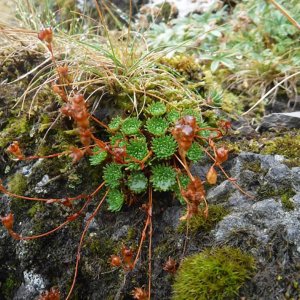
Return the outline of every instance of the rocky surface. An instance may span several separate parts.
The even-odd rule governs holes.
[[[287,129],[291,129],[295,128],[298,129],[300,128],[300,111],[294,111],[296,112],[284,113],[274,113],[264,116],[262,121],[258,129],[261,131],[272,129],[283,129],[283,128]]]
[[[207,199],[210,205],[222,205],[229,213],[210,231],[200,229],[189,236],[184,255],[196,253],[207,247],[224,245],[237,246],[255,257],[257,264],[256,274],[243,288],[240,295],[252,299],[284,299],[284,294],[294,297],[299,296],[298,286],[299,278],[300,252],[300,167],[290,168],[284,164],[284,157],[277,155],[264,155],[249,153],[242,153],[225,165],[227,172],[237,180],[238,184],[254,196],[253,199],[241,194],[226,178],[219,177],[219,184],[208,192]],[[147,260],[146,247],[140,263],[134,271],[128,273],[121,270],[112,270],[107,262],[111,254],[117,254],[123,244],[131,246],[137,245],[144,222],[145,216],[138,204],[125,208],[119,213],[110,213],[104,209],[90,226],[83,251],[75,293],[80,299],[129,299],[133,287],[146,285]],[[0,254],[2,286],[2,299],[33,299],[41,291],[54,285],[58,285],[64,294],[72,276],[76,249],[82,228],[88,216],[84,219],[78,220],[59,232],[39,240],[27,242],[13,241],[1,226]],[[172,277],[161,269],[169,255],[179,261],[182,257],[186,236],[178,230],[180,216],[185,213],[183,207],[175,200],[164,194],[155,194],[153,217],[153,299],[170,299],[171,291]],[[68,210],[55,206],[39,207],[33,215],[31,205],[27,204],[16,214],[18,231],[25,233],[36,231],[43,231],[62,221]],[[42,178],[47,174],[34,175],[37,170],[30,170],[28,178],[37,182],[26,193],[32,193],[35,187],[39,186],[37,178]],[[56,195],[60,182],[47,184],[46,195]],[[193,167],[193,172],[203,177],[208,166],[204,163]],[[10,205],[7,197],[2,197],[1,210],[7,210]],[[6,279],[10,276],[12,282],[10,290],[4,289],[8,284]],[[98,201],[89,207],[90,214]],[[25,170],[22,162],[18,170]],[[86,189],[83,185],[75,190]],[[81,162],[79,173],[85,162]]]
[[[153,264],[152,281],[153,299],[171,299],[174,276],[165,272],[162,267],[170,255],[178,262],[184,257],[199,252],[208,247],[218,247],[225,245],[237,247],[253,255],[256,261],[256,273],[242,288],[239,296],[250,300],[265,299],[298,299],[300,295],[300,166],[295,164],[286,164],[287,157],[279,156],[275,146],[273,155],[265,155],[243,152],[236,156],[231,155],[230,159],[224,166],[230,176],[237,179],[239,185],[254,198],[245,195],[219,172],[218,184],[208,190],[207,199],[210,206],[210,214],[204,224],[211,222],[209,226],[201,226],[186,236],[186,230],[179,220],[184,213],[184,207],[169,194],[159,193],[154,194],[153,225]],[[140,261],[132,272],[111,268],[107,260],[113,254],[119,254],[123,245],[137,249],[146,216],[140,205],[146,202],[146,196],[129,207],[125,206],[120,213],[110,213],[105,205],[89,227],[82,252],[77,282],[74,292],[74,299],[131,299],[133,287],[147,287],[147,241],[144,245]],[[77,248],[83,228],[99,202],[100,197],[96,197],[89,206],[87,214],[55,233],[43,238],[26,242],[13,240],[0,225],[0,299],[11,300],[35,299],[40,292],[53,286],[58,286],[64,298],[67,293],[73,276]],[[5,186],[9,186],[17,193],[29,196],[62,197],[91,192],[99,183],[101,168],[91,167],[87,159],[83,159],[78,165],[72,166],[69,160],[62,158],[32,162],[16,162],[10,159],[4,149],[11,140],[11,136],[15,137],[27,146],[28,153],[34,153],[39,147],[40,137],[31,138],[34,121],[40,125],[45,115],[49,116],[57,107],[44,111],[46,102],[30,120],[22,116],[13,119],[12,131],[7,130],[11,118],[13,102],[22,92],[27,83],[23,85],[4,85],[0,88],[1,100],[0,126],[1,131],[11,135],[8,140],[2,139],[3,146],[0,150],[0,176]],[[73,208],[62,206],[18,200],[1,195],[0,210],[1,216],[11,211],[15,214],[15,230],[24,235],[38,234],[54,228],[79,209],[83,203],[78,202]],[[48,144],[57,146],[57,139],[66,144],[70,139],[73,143],[74,136],[65,137],[59,126],[66,128],[71,124],[59,123],[48,136]],[[235,129],[245,135],[239,142],[248,143],[249,134],[255,139],[257,135],[246,121]],[[192,171],[204,179],[210,164],[206,160],[201,163],[193,166]],[[211,221],[213,209],[216,205],[224,209],[226,215]],[[27,125],[18,128],[23,121]],[[51,101],[48,93],[45,100]],[[18,76],[13,73],[11,80]]]

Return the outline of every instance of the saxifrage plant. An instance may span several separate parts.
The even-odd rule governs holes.
[[[32,201],[38,201],[50,204],[56,203],[70,207],[76,201],[83,201],[80,209],[67,217],[65,221],[58,226],[47,232],[35,235],[23,236],[14,231],[14,216],[11,212],[1,218],[2,223],[12,237],[18,240],[31,240],[43,237],[57,231],[69,223],[84,215],[89,204],[101,192],[101,199],[93,212],[86,221],[78,246],[75,269],[72,284],[66,299],[70,299],[77,278],[81,249],[90,224],[106,201],[111,212],[118,212],[127,201],[128,205],[138,195],[148,194],[147,202],[142,205],[146,218],[139,244],[134,256],[133,249],[122,248],[122,257],[115,256],[111,257],[111,266],[121,266],[127,271],[133,270],[140,258],[143,244],[148,234],[148,271],[149,279],[147,291],[137,287],[134,292],[136,299],[151,298],[152,243],[153,191],[162,192],[173,192],[186,207],[186,214],[180,219],[187,220],[193,216],[201,213],[208,217],[209,209],[205,196],[204,181],[190,172],[190,163],[200,161],[206,154],[212,161],[212,165],[206,176],[206,183],[215,184],[217,180],[217,168],[236,186],[241,190],[234,180],[227,175],[222,166],[228,158],[228,150],[224,147],[216,147],[215,141],[220,140],[230,127],[229,123],[221,120],[217,128],[209,127],[203,123],[200,112],[193,110],[176,109],[171,105],[153,101],[146,108],[142,115],[125,118],[117,115],[108,125],[93,117],[86,105],[85,96],[79,93],[70,92],[70,78],[67,65],[58,66],[54,57],[52,43],[53,37],[52,30],[48,28],[40,32],[39,37],[45,44],[49,51],[57,72],[57,82],[52,85],[53,90],[61,99],[64,104],[60,110],[64,116],[72,119],[78,132],[82,147],[75,146],[65,152],[42,156],[36,155],[26,157],[17,141],[12,142],[7,150],[18,160],[33,160],[41,158],[53,158],[63,155],[69,155],[75,164],[85,156],[90,156],[91,166],[103,164],[103,174],[98,187],[92,192],[86,195],[82,194],[73,197],[53,198],[41,198],[18,195],[7,190],[4,185],[0,183],[0,191],[11,197]],[[104,141],[96,136],[95,130],[91,125],[92,121],[106,130],[108,141]],[[54,294],[59,294],[56,289]]]

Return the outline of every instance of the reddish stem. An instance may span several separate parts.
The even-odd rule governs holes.
[[[220,164],[218,164],[214,157],[204,148],[203,148],[207,155],[214,161],[214,165],[219,168],[228,180],[242,193],[247,196],[253,199],[255,198],[254,196],[250,194],[245,191],[230,177],[223,168]]]
[[[71,287],[68,294],[66,298],[66,300],[70,299],[70,297],[71,295],[75,285],[78,272],[78,268],[80,259],[80,254],[84,239],[90,224],[101,207],[107,195],[109,190],[108,189],[98,205],[93,213],[89,218],[85,226],[81,236],[77,251],[76,260],[75,270],[73,279]]]
[[[105,124],[92,115],[90,113],[90,118],[100,125],[101,126],[105,128],[105,129],[109,129],[109,127]]]

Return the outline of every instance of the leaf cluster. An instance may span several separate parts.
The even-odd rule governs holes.
[[[171,191],[175,193],[183,204],[185,203],[181,195],[180,189],[187,187],[189,180],[188,176],[178,171],[175,167],[172,159],[177,154],[178,144],[172,135],[172,131],[177,120],[182,117],[189,115],[195,116],[200,126],[202,119],[201,114],[192,109],[186,109],[182,111],[167,108],[166,104],[159,102],[155,102],[149,105],[142,119],[131,117],[124,119],[118,116],[112,119],[108,127],[109,138],[110,142],[105,149],[95,148],[90,159],[91,164],[94,165],[105,163],[103,167],[103,179],[106,185],[110,190],[108,196],[109,211],[119,211],[126,199],[125,195],[132,194],[140,194],[145,193],[150,184],[154,191],[163,192]],[[199,161],[203,156],[203,151],[198,143],[194,142],[187,154],[187,160],[194,162]]]

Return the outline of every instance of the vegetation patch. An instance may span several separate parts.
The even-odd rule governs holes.
[[[186,226],[188,226],[188,230],[193,234],[195,234],[200,231],[208,232],[214,228],[214,227],[230,212],[221,205],[210,205],[210,208],[208,216],[206,217],[202,214],[197,215],[192,217],[191,219],[187,221],[181,222],[177,230],[181,233],[185,233],[186,231]]]
[[[194,255],[187,258],[183,261],[177,273],[173,287],[174,295],[172,299],[175,300],[205,300],[210,299],[215,300],[230,299],[234,299],[238,294],[240,287],[244,284],[246,280],[250,278],[255,269],[255,261],[253,257],[236,248],[226,247],[213,249],[208,249],[199,254]]]

